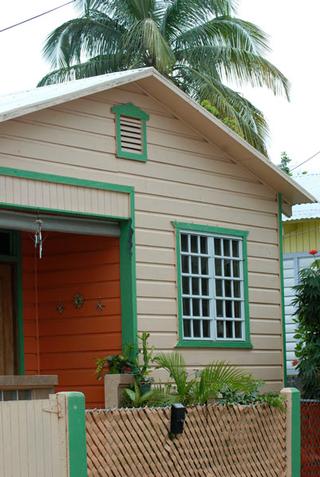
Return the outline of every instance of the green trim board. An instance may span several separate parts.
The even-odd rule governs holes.
[[[279,249],[280,271],[280,278],[281,300],[281,311],[282,333],[283,357],[283,375],[284,387],[287,383],[287,370],[286,347],[286,337],[285,314],[285,305],[284,282],[283,257],[283,235],[282,212],[282,195],[280,192],[278,195],[278,223],[279,245]]]
[[[86,444],[85,411],[85,398],[83,394],[79,392],[69,392],[65,393],[60,393],[66,395],[67,405],[68,431],[68,447],[69,469],[69,473],[70,477],[87,477],[87,459]]]
[[[200,348],[228,348],[251,349],[252,347],[250,336],[249,300],[248,274],[247,253],[247,241],[248,231],[239,230],[207,225],[190,223],[178,222],[175,221],[171,223],[175,227],[176,233],[176,253],[177,275],[178,301],[178,325],[179,339],[176,347],[187,348],[191,347]],[[181,281],[180,236],[181,231],[189,231],[219,235],[227,235],[242,238],[243,254],[243,269],[244,291],[245,315],[245,340],[210,340],[196,339],[190,340],[183,338],[182,297],[181,291],[182,287]]]
[[[120,262],[121,278],[120,282],[121,294],[122,322],[122,346],[133,345],[137,350],[137,321],[136,288],[135,221],[135,194],[134,187],[88,180],[79,179],[70,177],[47,174],[4,167],[0,167],[0,175],[54,183],[64,184],[127,193],[130,197],[130,210],[131,218],[110,216],[98,216],[94,214],[69,211],[50,208],[40,208],[29,206],[17,205],[4,202],[0,203],[0,208],[24,210],[31,211],[48,212],[60,215],[78,216],[111,220],[116,221],[120,223]],[[20,375],[24,373],[24,344],[23,321],[22,281],[21,272],[21,252],[19,252],[20,264],[17,268],[17,282],[19,286],[17,293],[18,301],[17,305],[18,315],[18,354],[19,358],[18,365]]]
[[[149,115],[138,107],[131,103],[126,103],[113,106],[111,110],[116,116],[115,120],[116,128],[116,144],[117,156],[121,158],[134,160],[142,162],[146,162],[148,158],[148,154],[147,147],[148,149],[147,138],[147,130],[146,123],[149,119]],[[122,117],[127,117],[141,120],[141,134],[142,152],[140,153],[131,152],[127,150],[122,148],[121,120]]]
[[[300,411],[301,407],[300,400],[300,391],[295,388],[290,388],[291,394],[291,420],[292,418],[291,427],[291,465],[292,477],[300,477],[301,467],[301,422]]]

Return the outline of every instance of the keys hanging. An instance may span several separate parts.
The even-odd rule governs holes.
[[[42,226],[43,223],[41,219],[37,219],[35,222],[36,226],[36,230],[34,238],[35,248],[38,249],[38,254],[40,260],[42,258],[43,246]]]

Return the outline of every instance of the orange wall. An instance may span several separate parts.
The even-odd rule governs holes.
[[[104,355],[118,353],[121,349],[120,265],[119,238],[84,236],[70,234],[44,233],[43,257],[40,261],[35,255],[32,234],[24,233],[22,237],[23,251],[23,290],[25,349],[25,365],[27,374],[38,374],[38,367],[41,374],[59,374],[59,384],[57,391],[81,391],[86,394],[86,407],[102,407],[104,400],[103,384],[95,379],[95,359]],[[81,310],[76,309],[72,301],[75,293],[81,293],[86,300]],[[63,313],[59,313],[56,308],[59,303],[63,303],[65,308]],[[96,309],[99,299],[105,306],[102,312]],[[38,301],[38,333],[37,332],[36,305]],[[38,266],[38,287],[35,280],[36,275],[35,270]],[[39,354],[37,348],[37,338],[39,332]],[[38,300],[36,299],[36,289],[38,289]]]

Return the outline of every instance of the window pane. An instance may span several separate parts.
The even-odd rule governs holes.
[[[192,300],[193,308],[193,316],[200,316],[200,300],[198,299],[194,299]]]
[[[223,338],[224,336],[224,322],[219,320],[218,322],[217,320],[217,337],[219,338]]]
[[[190,316],[190,300],[188,298],[184,298],[183,301],[183,315],[188,316]]]
[[[241,294],[240,296],[241,290],[240,285],[240,281],[235,281],[233,282],[234,292],[234,297],[239,298],[240,298]]]
[[[191,257],[192,267],[192,274],[199,274],[199,270],[198,261],[199,260],[197,256],[193,256]]]
[[[192,278],[192,294],[194,295],[198,295],[200,294],[199,285],[199,279],[197,278]]]
[[[224,256],[230,256],[230,240],[224,239],[223,242],[223,248]]]
[[[12,254],[11,245],[11,237],[10,233],[6,232],[1,232],[0,235],[0,254],[3,255],[10,255]]]
[[[193,331],[194,337],[198,338],[201,337],[201,330],[200,326],[201,324],[201,320],[193,320]]]
[[[225,302],[226,310],[226,317],[231,318],[232,318],[233,314],[232,313],[232,301],[227,301]]]
[[[233,322],[231,321],[226,321],[226,338],[233,338]]]
[[[202,324],[203,326],[203,337],[205,338],[209,338],[210,336],[210,321],[208,320],[203,320]]]
[[[185,255],[182,255],[182,273],[189,273],[189,257]]]
[[[235,338],[242,338],[242,322],[236,321],[235,322]]]
[[[224,275],[227,277],[231,277],[231,260],[227,259],[225,260],[224,261]]]
[[[235,318],[241,318],[241,302],[237,301],[235,301],[234,304],[234,314]]]
[[[230,297],[232,296],[231,289],[232,282],[229,280],[225,280],[225,295],[226,297]]]
[[[191,337],[191,320],[183,320],[183,329],[184,337]]]
[[[209,294],[209,280],[207,279],[202,279],[202,295],[204,296],[208,296]]]
[[[215,255],[220,255],[221,257],[221,239],[215,238],[214,241],[214,251]]]
[[[194,253],[198,253],[198,238],[200,237],[192,235],[191,238],[191,252]]]
[[[238,278],[240,278],[240,262],[238,261],[233,261],[233,277]]]
[[[209,317],[209,310],[210,312],[209,305],[209,300],[202,300],[202,316],[207,317]]]
[[[181,250],[185,252],[188,252],[188,235],[184,234],[181,234]]]
[[[215,275],[218,276],[222,276],[222,260],[220,259],[215,259]]]
[[[216,303],[216,313],[218,317],[222,317],[224,316],[223,309],[223,301],[221,300],[217,300]]]
[[[208,241],[207,237],[201,236],[200,239],[201,253],[203,254],[207,254],[208,252]]]
[[[232,253],[233,257],[239,257],[239,241],[233,240],[232,243]]]
[[[216,296],[218,297],[222,297],[223,295],[223,280],[216,280]]]
[[[189,286],[189,277],[184,277],[182,278],[183,294],[189,295],[188,294],[190,293]]]
[[[201,274],[204,275],[208,275],[208,259],[206,258],[201,258]]]

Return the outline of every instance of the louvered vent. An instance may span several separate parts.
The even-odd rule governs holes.
[[[120,115],[120,127],[121,147],[122,151],[127,152],[134,154],[143,154],[143,132],[142,123],[141,119]]]

